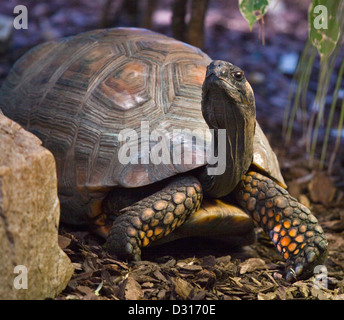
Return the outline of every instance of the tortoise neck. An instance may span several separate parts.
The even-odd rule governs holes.
[[[208,196],[216,198],[224,196],[232,192],[239,182],[243,174],[247,172],[252,162],[253,154],[253,144],[255,128],[255,118],[242,118],[242,122],[237,118],[234,125],[231,129],[217,129],[213,130],[212,141],[212,146],[213,154],[208,165],[204,167],[201,173],[200,178],[204,192]]]

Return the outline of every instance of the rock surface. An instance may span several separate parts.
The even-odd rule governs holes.
[[[0,113],[0,244],[0,299],[36,299],[53,298],[65,288],[73,273],[74,269],[68,257],[58,245],[59,205],[57,194],[57,186],[55,162],[51,153],[41,146],[40,140],[17,124]]]

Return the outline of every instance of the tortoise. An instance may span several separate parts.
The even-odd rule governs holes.
[[[0,107],[4,114],[38,136],[45,147],[53,153],[56,161],[62,222],[78,225],[90,225],[94,231],[105,237],[107,250],[121,259],[140,260],[142,249],[151,244],[188,236],[203,236],[243,245],[253,242],[255,223],[262,227],[286,262],[286,280],[291,281],[310,277],[315,266],[326,261],[327,242],[322,229],[314,215],[308,209],[289,194],[281,173],[277,158],[256,119],[254,93],[242,70],[228,61],[213,60],[198,48],[146,29],[128,28],[113,28],[96,30],[47,42],[32,49],[16,62],[0,90]]]

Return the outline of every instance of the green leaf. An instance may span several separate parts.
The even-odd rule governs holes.
[[[250,30],[252,30],[252,28],[255,22],[262,18],[266,12],[270,0],[239,0],[239,9],[241,13],[245,19],[249,24]]]
[[[340,0],[313,0],[309,8],[308,16],[309,28],[309,37],[311,40],[313,45],[316,47],[321,58],[323,60],[329,57],[335,48],[339,37],[340,29],[339,23],[337,18],[337,14],[339,11]]]

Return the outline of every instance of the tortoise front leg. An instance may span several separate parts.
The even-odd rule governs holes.
[[[179,177],[160,191],[157,192],[121,210],[120,215],[115,220],[108,236],[106,246],[108,251],[122,258],[133,260],[140,260],[141,252],[141,248],[145,247],[153,241],[161,238],[171,232],[183,223],[189,215],[199,209],[202,199],[202,190],[200,182],[195,177]]]
[[[315,265],[321,265],[325,261],[327,253],[327,242],[323,231],[317,220],[305,206],[301,204],[284,189],[272,180],[256,172],[250,172],[243,177],[236,190],[236,197],[240,204],[267,233],[278,250],[287,262],[287,271],[286,278],[289,282],[310,277],[313,274]]]

